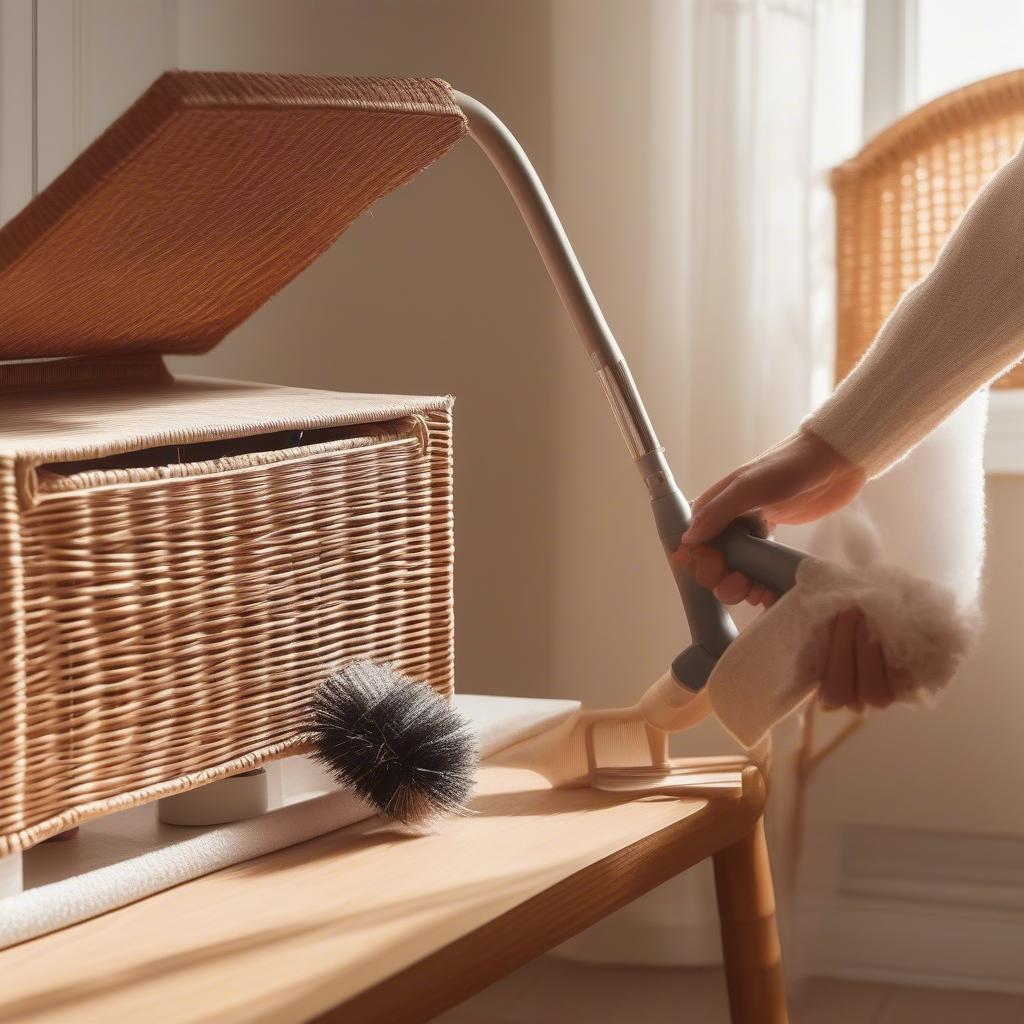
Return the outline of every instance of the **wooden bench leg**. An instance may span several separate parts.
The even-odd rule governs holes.
[[[732,1024],[788,1024],[780,945],[776,923],[773,887],[762,818],[746,837],[714,855],[714,872]]]

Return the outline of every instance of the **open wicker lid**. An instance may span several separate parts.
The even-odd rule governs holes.
[[[209,349],[330,246],[361,212],[445,153],[465,134],[465,118],[444,81],[428,79],[336,78],[258,74],[166,72],[141,98],[0,232],[0,358],[149,351],[198,353]]]

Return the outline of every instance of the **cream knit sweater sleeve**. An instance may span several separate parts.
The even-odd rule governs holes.
[[[856,367],[822,406],[805,420],[801,427],[817,435],[872,477],[880,475],[906,454],[974,392],[990,382],[1024,355],[1024,148],[979,193],[943,247],[932,270],[901,299]]]

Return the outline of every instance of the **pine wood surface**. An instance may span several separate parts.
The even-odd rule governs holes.
[[[653,796],[639,800],[589,789],[552,790],[542,777],[525,769],[483,767],[473,816],[445,823],[433,835],[409,836],[376,819],[205,877],[123,909],[0,954],[0,1021],[171,1022],[413,1021],[427,1019],[709,855],[731,848],[734,871],[742,878],[744,837],[755,834],[765,797],[761,773],[747,765],[739,797],[728,799]]]

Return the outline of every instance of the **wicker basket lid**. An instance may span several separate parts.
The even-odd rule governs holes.
[[[465,134],[465,118],[444,81],[429,79],[339,78],[174,71],[166,73],[48,187],[0,231],[0,357],[12,358],[148,351],[190,353],[205,352],[327,249],[361,212],[442,155]]]

